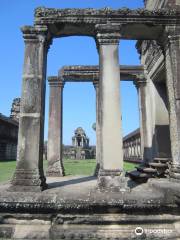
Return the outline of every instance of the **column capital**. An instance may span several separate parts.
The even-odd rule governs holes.
[[[99,79],[93,79],[93,83],[95,90],[98,86],[99,88]]]
[[[137,89],[141,87],[141,86],[145,86],[147,84],[147,80],[143,74],[141,75],[137,75],[135,76],[135,80],[133,82]]]
[[[159,45],[161,45],[163,49],[164,50],[168,49],[171,44],[179,45],[180,37],[180,27],[175,25],[171,25],[173,26],[166,26],[164,30],[164,32],[159,42]]]
[[[48,30],[47,26],[24,26],[21,28],[22,34],[23,32],[23,37],[26,43],[27,42],[45,42],[45,41],[47,38]]]
[[[62,79],[56,76],[52,76],[48,77],[49,86],[52,87],[58,87],[63,88],[65,83],[64,82]]]
[[[36,25],[37,26],[23,26],[21,29],[25,43],[33,43],[42,44],[46,47],[47,51],[52,43],[52,37],[48,31],[48,27],[44,25],[40,26]]]
[[[118,45],[121,36],[120,32],[121,28],[121,25],[113,24],[98,24],[95,26],[96,32],[96,39],[97,45]]]

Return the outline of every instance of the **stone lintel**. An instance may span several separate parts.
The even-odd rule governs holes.
[[[58,75],[66,82],[91,82],[99,80],[99,66],[97,65],[90,65],[92,66],[84,65],[77,65],[72,66],[65,66],[60,69]],[[133,81],[134,80],[138,77],[136,76],[143,75],[144,73],[144,69],[142,65],[120,65],[120,76],[121,80]]]
[[[55,36],[61,36],[62,34],[67,36],[81,34],[81,35],[96,36],[95,25],[99,25],[106,24],[110,26],[116,25],[119,29],[122,25],[122,38],[127,39],[158,39],[163,30],[163,26],[167,25],[180,24],[180,11],[173,9],[166,9],[148,10],[143,8],[141,9],[130,9],[126,8],[118,9],[114,10],[110,8],[94,9],[90,8],[82,9],[57,9],[40,7],[35,10],[35,25],[47,25],[51,33]],[[62,23],[64,27],[65,26],[71,24],[73,26],[69,28],[63,27],[62,29]],[[52,27],[56,24],[56,28]],[[112,30],[109,26],[108,30]]]
[[[108,23],[106,24],[99,24],[95,25],[95,30],[96,28],[97,33],[103,33],[101,34],[105,33],[103,34],[107,33],[114,34],[112,33],[116,34],[119,33],[120,29],[121,31],[121,25],[116,23]]]

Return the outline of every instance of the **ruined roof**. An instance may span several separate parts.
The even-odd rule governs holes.
[[[140,135],[140,128],[139,128],[135,130],[130,133],[124,137],[123,138],[123,142],[129,139],[130,138],[134,137],[135,136]]]
[[[9,117],[6,116],[1,113],[0,114],[0,120],[13,125],[18,127],[19,126],[18,122],[14,120]]]
[[[107,7],[100,9],[87,8],[83,9],[75,9],[71,8],[65,9],[60,9],[40,7],[35,10],[35,26],[47,26],[50,34],[54,37],[70,36],[75,35],[90,36],[95,37],[97,33],[99,26],[106,25],[103,31],[111,30],[120,31],[122,39],[158,39],[164,31],[164,26],[169,25],[175,25],[180,24],[180,12],[176,9],[164,9],[148,10],[144,8],[140,9],[135,9],[123,8],[115,10]]]

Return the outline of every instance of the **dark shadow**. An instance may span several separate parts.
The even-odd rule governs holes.
[[[15,162],[17,160],[13,159],[10,159],[6,160],[0,160],[0,162],[13,162],[14,161]]]
[[[171,147],[170,136],[169,125],[157,125],[155,126],[156,140],[158,153],[158,157],[171,157]]]
[[[159,95],[163,101],[167,110],[168,110],[168,99],[167,95],[166,84],[164,82],[163,80],[163,82],[155,83],[154,84],[155,87]],[[165,75],[164,78],[165,79],[166,79]]]
[[[130,179],[127,181],[127,186],[131,189],[132,189],[142,184],[145,184],[143,183],[138,182],[140,183],[138,183]]]
[[[88,177],[83,177],[75,179],[74,179],[63,181],[51,183],[48,183],[48,189],[51,189],[64,186],[70,185],[77,184],[85,182],[92,181],[97,179],[97,177],[93,176],[86,176]]]
[[[171,145],[170,138],[169,125],[155,125],[155,133],[153,136],[152,143],[151,147],[145,147],[144,150],[144,154],[143,158],[145,163],[148,163],[153,161],[153,159],[158,157],[161,158],[165,157],[170,158],[171,156]]]

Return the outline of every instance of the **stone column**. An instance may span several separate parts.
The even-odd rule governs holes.
[[[118,26],[106,25],[97,26],[97,39],[99,50],[99,64],[100,68],[99,89],[99,102],[98,106],[100,114],[99,124],[100,134],[100,163],[102,164],[100,169],[98,182],[99,188],[103,189],[106,188],[115,188],[120,190],[125,187],[122,184],[122,180],[120,175],[123,171],[123,154],[122,133],[122,129],[120,107],[120,74],[118,50],[120,36],[119,31]],[[116,29],[117,31],[113,30]]]
[[[137,137],[136,142],[136,152],[138,158],[139,156],[139,141]]]
[[[133,150],[132,139],[130,139],[130,158],[132,159],[133,154]]]
[[[39,191],[47,188],[46,181],[43,170],[43,154],[44,132],[44,119],[45,97],[45,86],[47,51],[47,28],[45,27],[38,28],[28,26],[22,28],[23,36],[25,40],[25,54],[23,76],[23,81],[21,103],[21,107],[19,125],[17,164],[16,170],[13,177],[12,181],[12,185],[9,190],[16,191]]]
[[[56,177],[60,176],[64,176],[64,170],[62,158],[62,126],[63,104],[63,88],[64,84],[62,80],[57,77],[49,77],[48,79],[50,88],[49,109],[49,119],[48,140],[47,153],[48,159],[48,163],[47,176]]]
[[[127,160],[129,157],[129,143],[127,141]]]
[[[178,28],[174,26],[170,27],[166,27],[166,30],[164,42],[165,63],[166,69],[166,81],[168,97],[169,107],[170,130],[171,147],[172,157],[172,161],[170,165],[170,170],[169,174],[171,179],[178,180],[180,180],[180,68],[179,70],[180,62],[180,28]]]
[[[96,166],[94,174],[96,176],[98,176],[99,171],[100,167],[100,147],[99,149],[100,143],[100,137],[99,120],[99,105],[98,107],[99,101],[98,102],[99,94],[99,81],[100,80],[97,79],[93,80],[93,84],[96,92]]]
[[[151,127],[148,120],[148,93],[147,84],[148,84],[145,78],[140,76],[134,81],[135,86],[137,87],[139,104],[140,123],[140,127],[141,147],[141,157],[143,161],[142,165],[147,165],[148,163],[152,161],[152,144],[151,131]]]

